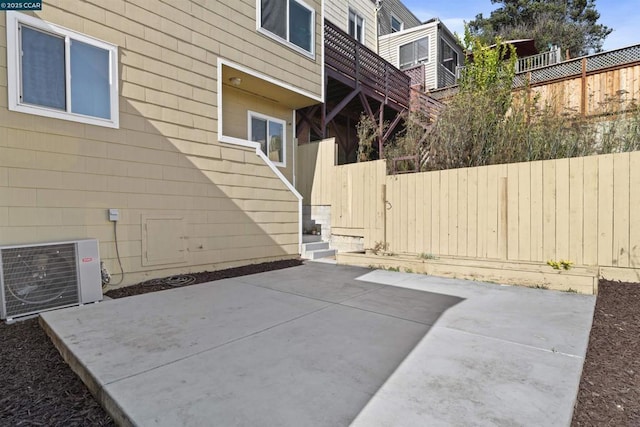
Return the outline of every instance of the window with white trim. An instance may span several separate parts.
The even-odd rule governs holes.
[[[455,74],[458,63],[458,53],[443,39],[441,39],[441,62],[445,69],[446,69],[452,73]]]
[[[419,64],[428,62],[429,56],[429,37],[425,37],[399,47],[399,69],[405,69]]]
[[[286,138],[285,134],[286,128],[286,121],[249,111],[249,140],[259,143],[262,150],[275,165],[283,167],[286,166]]]
[[[360,15],[353,9],[349,8],[349,14],[348,31],[349,35],[361,43],[364,43],[364,18]]]
[[[289,43],[297,50],[299,50],[308,55],[313,55],[314,51],[314,34],[315,12],[313,9],[300,0],[259,0],[258,15],[258,24],[259,28]]]
[[[7,12],[7,38],[9,110],[108,127],[118,128],[118,99],[117,46],[92,38],[21,13]]]
[[[403,30],[404,26],[403,22],[394,16],[392,14],[391,19],[391,31],[392,33],[397,32],[399,32]]]

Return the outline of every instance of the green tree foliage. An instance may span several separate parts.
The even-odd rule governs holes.
[[[458,83],[461,92],[488,94],[495,99],[495,102],[503,107],[503,113],[507,111],[511,98],[511,90],[515,73],[515,69],[517,58],[513,46],[503,43],[500,37],[494,38],[492,47],[485,43],[478,37],[472,35],[468,26],[465,26],[464,45],[466,51],[471,53],[465,61],[465,66],[461,71],[461,77]]]
[[[598,23],[600,15],[596,9],[595,0],[491,0],[492,3],[503,5],[486,17],[479,13],[469,24],[471,33],[478,36],[486,43],[498,36],[505,40],[534,38],[537,48],[541,51],[546,51],[550,45],[556,45],[564,50],[568,49],[572,57],[581,56],[593,51],[601,51],[604,39],[611,33],[612,29]]]
[[[529,87],[512,89],[516,58],[512,47],[497,40],[490,41],[496,46],[489,47],[466,30],[465,42],[472,50],[473,60],[467,62],[462,75],[458,93],[448,100],[434,123],[431,115],[418,111],[413,111],[404,117],[404,127],[385,147],[385,157],[389,159],[388,166],[392,173],[417,170],[437,170],[574,157],[640,150],[640,107],[637,100],[622,91],[607,98],[592,117],[584,117],[575,111],[563,109],[564,100],[551,101],[549,105],[543,104]],[[360,162],[371,159],[372,145],[377,139],[377,125],[364,114],[358,126],[360,142]]]
[[[473,49],[473,62],[466,64],[459,91],[448,103],[434,125],[421,140],[422,154],[427,153],[427,162],[422,166],[430,170],[436,170],[573,157],[636,150],[640,149],[640,111],[636,101],[621,93],[603,103],[599,116],[592,119],[585,118],[572,111],[559,111],[551,105],[541,105],[526,87],[514,92],[512,87],[515,65],[514,50],[496,40],[496,48],[489,48],[466,30],[465,42]]]

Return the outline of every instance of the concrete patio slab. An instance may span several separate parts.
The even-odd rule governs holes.
[[[566,426],[570,424],[582,363],[574,357],[535,349],[525,346],[445,328],[435,327],[431,331],[357,418],[353,426]]]
[[[309,275],[304,281],[299,277],[280,277],[276,274],[269,275],[266,277],[260,277],[258,282],[255,275],[239,277],[237,280],[250,284],[278,291],[320,300],[328,302],[338,303],[383,287],[382,285],[354,280],[353,274],[346,274],[342,271],[328,272],[317,272],[313,269],[309,268]]]
[[[335,305],[264,332],[154,370],[145,375],[139,375],[106,386],[106,392],[118,397],[126,413],[141,425],[197,425],[244,425],[339,426],[348,424],[424,335],[427,328],[420,324],[341,306]],[[137,404],[139,394],[153,396],[153,400],[144,405]],[[209,381],[202,381],[203,374]]]
[[[386,286],[376,292],[368,293],[355,297],[343,303],[348,306],[400,318],[412,320],[416,322],[432,325],[437,321],[441,314],[440,308],[444,306],[452,306],[456,304],[460,301],[459,297],[435,293],[432,293],[429,298],[424,298],[423,290],[421,291]]]
[[[110,301],[105,303],[45,313],[41,316],[45,327],[70,364],[119,423],[126,425],[302,425],[344,425],[350,422],[427,332],[433,322],[452,305],[463,300],[354,280],[368,270],[322,264],[315,264]],[[346,305],[352,298],[375,293],[388,287],[383,297],[394,307],[402,307],[409,291],[416,307],[430,307],[421,314],[411,311],[388,314],[373,307],[363,309]]]
[[[288,425],[333,426],[353,424],[359,426],[486,425],[568,425],[579,382],[593,311],[595,297],[424,276],[310,262],[302,266],[41,314],[43,324],[67,360],[117,421],[124,425]]]
[[[374,271],[358,279],[412,289],[454,295],[465,299],[442,315],[424,338],[357,417],[353,426],[496,426],[566,426],[570,424],[588,341],[595,302],[595,296],[473,282],[427,276]]]

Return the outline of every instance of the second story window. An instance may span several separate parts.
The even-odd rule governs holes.
[[[118,128],[118,99],[117,46],[93,38],[55,25],[27,15],[12,12],[7,14],[7,32],[9,109],[13,111],[114,128]]]
[[[411,67],[415,65],[428,62],[429,56],[429,37],[425,37],[399,47],[399,68],[403,69]]]
[[[392,16],[391,19],[391,32],[397,32],[402,31],[404,26],[402,21],[401,21],[394,16]]]
[[[315,13],[313,9],[300,0],[260,0],[259,19],[259,27],[271,34],[291,44],[295,49],[300,50],[304,53],[313,55]]]
[[[445,40],[441,39],[441,62],[445,69],[449,70],[450,72],[455,74],[455,71],[458,64],[458,54]]]
[[[364,21],[363,17],[353,10],[349,8],[349,35],[351,36],[359,42],[364,44]]]

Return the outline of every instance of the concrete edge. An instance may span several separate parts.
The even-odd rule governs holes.
[[[39,320],[39,324],[51,340],[53,344],[72,371],[78,376],[98,402],[111,417],[118,426],[132,427],[135,425],[123,409],[119,406],[113,398],[100,382],[91,372],[69,348],[65,346],[63,339],[51,328],[44,317],[40,315]]]
[[[450,278],[502,284],[525,286],[543,286],[552,290],[567,291],[571,290],[590,295],[597,293],[597,273],[592,272],[587,269],[577,268],[567,271],[553,270],[545,264],[535,264],[535,268],[529,270],[525,267],[518,269],[500,267],[493,262],[487,262],[449,259],[425,260],[403,256],[381,256],[370,254],[346,253],[338,253],[336,257],[338,264],[350,265],[386,269],[393,268],[400,272],[409,272]]]

